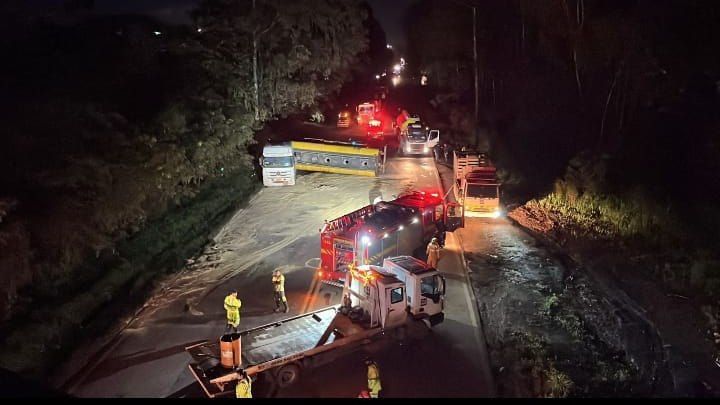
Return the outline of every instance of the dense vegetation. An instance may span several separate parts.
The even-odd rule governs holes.
[[[410,47],[409,63],[428,74],[438,96],[438,108],[446,108],[451,126],[462,130],[466,142],[474,143],[473,124],[474,85],[472,8],[456,3],[477,4],[477,43],[479,70],[480,146],[487,145],[506,174],[506,184],[520,183],[531,196],[556,192],[547,203],[559,208],[582,201],[589,215],[606,215],[623,236],[663,232],[674,234],[683,241],[710,246],[717,245],[720,218],[714,205],[720,198],[719,158],[720,154],[720,121],[717,84],[720,77],[720,27],[715,23],[720,15],[720,3],[711,0],[663,1],[633,0],[519,0],[479,2],[422,0],[415,5],[407,21]],[[555,183],[573,157],[573,164],[563,182]]]
[[[202,2],[193,15],[194,26],[165,26],[149,18],[136,16],[91,16],[81,11],[33,14],[12,1],[1,10],[6,23],[0,28],[0,45],[4,59],[0,76],[3,134],[0,163],[0,311],[4,339],[0,359],[7,368],[41,373],[82,334],[108,303],[138,289],[162,271],[169,270],[205,244],[212,229],[259,185],[248,149],[264,122],[299,112],[332,98],[361,65],[368,49],[367,6],[359,1],[315,0],[296,2],[277,0],[224,0]]]

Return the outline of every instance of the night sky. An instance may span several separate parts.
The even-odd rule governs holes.
[[[403,23],[404,16],[406,11],[410,5],[419,0],[367,0],[373,9],[377,20],[379,21],[386,33],[389,43],[393,45],[397,51],[401,53],[405,51],[405,37]]]
[[[178,24],[190,23],[188,12],[201,0],[94,0],[94,12],[101,14],[116,14],[137,13],[150,15],[165,23]],[[376,18],[380,23],[385,31],[389,42],[393,45],[398,52],[404,52],[405,46],[405,37],[403,23],[404,16],[409,6],[419,0],[367,0],[373,9]],[[25,0],[25,4],[29,6],[48,7],[55,7],[63,5],[67,0]]]

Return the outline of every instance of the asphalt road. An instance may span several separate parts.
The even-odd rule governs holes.
[[[286,273],[286,290],[292,315],[339,302],[339,289],[316,282],[315,269],[319,262],[319,229],[324,219],[331,219],[366,205],[378,194],[388,201],[403,191],[418,188],[440,187],[440,181],[432,158],[390,158],[383,177],[370,178],[317,173],[301,175],[296,186],[264,189],[250,201],[249,206],[239,211],[216,237],[217,244],[200,257],[197,263],[162,283],[143,311],[101,352],[91,357],[67,388],[70,394],[82,397],[191,397],[202,395],[186,366],[191,359],[183,347],[197,341],[218,338],[224,327],[223,299],[230,288],[238,288],[242,302],[241,329],[250,328],[279,320],[284,314],[274,314],[270,279],[273,269],[280,268]],[[493,390],[480,324],[457,240],[449,234],[444,255],[439,266],[447,279],[446,320],[424,338],[401,346],[395,343],[368,347],[321,367],[305,371],[299,383],[284,390],[269,392],[260,383],[256,387],[256,396],[299,397],[355,397],[366,383],[362,359],[369,351],[380,365],[385,397],[459,397],[492,396]],[[305,124],[296,127],[287,137],[339,139],[352,135],[362,137],[357,129],[338,129]]]

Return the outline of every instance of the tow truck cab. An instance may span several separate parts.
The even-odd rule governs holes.
[[[417,319],[428,319],[432,326],[443,321],[444,300],[446,285],[445,280],[438,270],[430,267],[424,262],[411,256],[399,256],[384,259],[383,268],[390,272],[406,285],[407,309],[410,314]]]
[[[441,323],[444,319],[444,280],[437,270],[429,267],[422,262],[409,256],[400,256],[386,259],[383,266],[363,265],[350,268],[342,294],[350,296],[351,307],[362,311],[362,320],[369,328],[380,327],[387,330],[396,327],[413,319],[427,321],[429,327]]]

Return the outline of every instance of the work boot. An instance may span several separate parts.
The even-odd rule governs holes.
[[[280,308],[275,308],[274,311],[276,313],[280,312]]]
[[[289,312],[289,308],[286,304],[284,313],[288,313]]]

